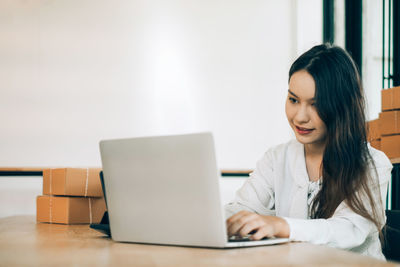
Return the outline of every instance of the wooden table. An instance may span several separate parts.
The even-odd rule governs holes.
[[[292,266],[319,266],[323,265],[348,266],[394,266],[394,264],[380,261],[365,256],[336,249],[304,243],[291,243],[279,245],[249,248],[231,249],[212,249],[166,246],[133,244],[129,243],[117,243],[103,236],[85,225],[36,224],[34,216],[15,216],[0,219],[0,266],[19,266],[23,265],[46,266],[83,266],[87,265],[94,266],[118,266],[122,265],[141,266],[169,266],[173,267],[186,266]]]

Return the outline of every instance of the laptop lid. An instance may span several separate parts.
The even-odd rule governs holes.
[[[114,140],[106,140],[99,142],[105,180],[104,181],[107,194],[107,200],[112,238],[117,241],[192,246],[224,247],[226,243],[226,231],[219,189],[219,174],[216,162],[214,143],[211,132],[185,135],[135,138]]]

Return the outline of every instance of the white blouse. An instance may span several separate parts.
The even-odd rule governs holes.
[[[380,259],[385,259],[381,249],[378,232],[375,225],[371,221],[353,212],[343,201],[338,207],[332,217],[327,219],[309,219],[310,204],[320,188],[319,184],[310,182],[306,168],[304,152],[304,145],[295,140],[279,145],[268,150],[257,164],[256,168],[241,188],[237,191],[235,199],[225,207],[227,218],[241,210],[247,210],[265,215],[274,215],[282,217],[288,222],[290,230],[290,240],[295,241],[303,241],[318,244],[325,244],[329,246],[348,250],[371,256]],[[380,220],[383,226],[386,220],[384,213],[388,183],[391,176],[392,165],[384,153],[369,146],[369,150],[375,164],[375,168],[370,164],[370,176],[380,184],[370,182],[371,189],[375,195],[376,203],[382,212]]]
[[[321,178],[317,181],[309,181],[308,186],[307,204],[308,206],[308,214],[307,218],[310,219],[311,217],[311,211],[312,203],[315,197],[318,193],[321,187],[322,183]]]

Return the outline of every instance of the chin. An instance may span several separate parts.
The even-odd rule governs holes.
[[[305,136],[297,135],[296,133],[296,140],[300,143],[304,145],[309,145],[313,144],[314,145],[323,145],[325,143],[322,138],[319,138],[319,136]]]
[[[317,140],[315,140],[315,138],[310,137],[312,136],[308,137],[300,136],[296,134],[296,138],[298,142],[302,143],[303,145],[310,144],[317,142]]]

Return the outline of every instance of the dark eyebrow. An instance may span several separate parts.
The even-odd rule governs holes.
[[[297,98],[299,97],[291,91],[290,90],[289,88],[288,91],[289,93]]]
[[[288,88],[288,93],[289,93],[295,97],[298,98],[300,98],[295,94],[289,89]],[[315,97],[314,96],[311,100],[310,98],[311,101],[315,101]]]

